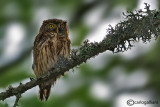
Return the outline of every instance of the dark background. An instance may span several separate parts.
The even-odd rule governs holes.
[[[160,4],[159,0],[13,0],[0,0],[0,92],[5,90],[11,84],[16,87],[20,82],[25,83],[29,81],[29,77],[35,77],[31,68],[32,62],[32,48],[34,39],[38,32],[43,20],[55,18],[67,20],[69,26],[71,42],[72,42],[72,48],[79,47],[85,39],[89,39],[91,41],[99,41],[103,39],[107,33],[107,29],[109,24],[113,26],[121,20],[124,20],[121,12],[132,11],[136,9],[144,9],[144,2],[151,4],[151,9],[160,9]],[[160,97],[160,51],[159,47],[160,41],[158,38],[156,41],[152,38],[151,42],[143,43],[142,42],[136,43],[134,47],[126,52],[115,54],[111,52],[107,51],[94,58],[90,59],[86,64],[83,64],[66,73],[66,75],[58,80],[52,89],[51,96],[47,102],[42,102],[38,100],[38,87],[29,90],[23,94],[19,102],[20,107],[123,107],[128,107],[126,103],[129,99],[146,101],[149,100],[158,100],[159,102]],[[16,97],[12,97],[0,102],[0,107],[6,107],[13,106]],[[136,105],[136,107],[154,107],[159,105],[151,105],[147,106],[143,105]]]

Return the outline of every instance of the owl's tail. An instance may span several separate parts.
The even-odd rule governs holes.
[[[39,85],[39,98],[42,102],[45,98],[46,102],[50,94],[51,89],[51,85],[53,84],[47,84],[43,83]]]

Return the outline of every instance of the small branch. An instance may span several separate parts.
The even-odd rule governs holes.
[[[84,41],[83,45],[77,49],[72,49],[71,54],[70,60],[67,60],[63,58],[58,59],[58,63],[55,68],[51,70],[52,71],[48,73],[37,79],[33,79],[25,84],[20,84],[19,86],[15,87],[14,88],[10,86],[5,92],[1,92],[0,95],[0,100],[4,100],[9,97],[11,96],[15,96],[20,95],[30,89],[43,82],[47,81],[51,79],[56,80],[56,78],[62,75],[67,71],[86,61],[92,57],[93,57],[107,50],[112,51],[113,53],[126,51],[132,47],[134,42],[141,40],[144,42],[150,41],[152,37],[156,39],[159,35],[160,29],[159,30],[160,20],[160,14],[158,11],[152,10],[149,9],[150,5],[145,4],[146,6],[146,11],[139,10],[134,13],[132,12],[128,12],[126,16],[124,13],[126,21],[121,22],[117,24],[114,29],[112,26],[108,29],[108,33],[104,39],[100,42],[91,42],[90,44],[88,40]],[[20,98],[17,98],[17,103],[19,99]]]
[[[15,107],[19,106],[18,103],[19,99],[21,98],[21,94],[17,94],[19,95],[16,95],[16,98],[15,103],[13,107]]]

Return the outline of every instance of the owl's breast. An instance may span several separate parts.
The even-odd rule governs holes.
[[[41,75],[49,70],[54,66],[57,61],[57,53],[56,55],[57,48],[56,50],[57,45],[57,41],[53,40],[49,40],[44,43],[46,44],[42,44],[38,49],[36,53],[37,56],[34,56],[34,64],[35,62],[34,66],[35,64],[34,69],[34,71],[37,77],[41,76]]]
[[[54,33],[52,34],[48,34],[44,35],[43,39],[41,39],[41,41],[36,44],[34,48],[34,72],[37,77],[39,77],[49,70],[54,67],[57,62],[58,58],[58,57],[62,56],[66,58],[69,58],[70,50],[70,45],[68,45],[68,43],[71,44],[70,43],[65,37],[61,37],[61,36]]]
[[[70,53],[70,46],[68,46],[68,42],[66,38],[58,38],[57,43],[57,56],[62,56],[66,58],[68,58]]]

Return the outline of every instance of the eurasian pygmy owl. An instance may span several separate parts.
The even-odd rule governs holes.
[[[69,33],[68,29],[67,22],[62,20],[56,19],[48,19],[50,20],[45,20],[40,28],[39,34],[36,37],[34,43],[33,54],[34,60],[33,67],[32,65],[35,74],[37,78],[43,75],[44,73],[49,72],[49,70],[55,66],[59,57],[69,58],[70,54],[70,44]],[[55,81],[51,80],[50,81],[42,83],[39,86],[39,99],[42,100],[47,100],[49,96],[52,84],[54,84],[54,82]]]

